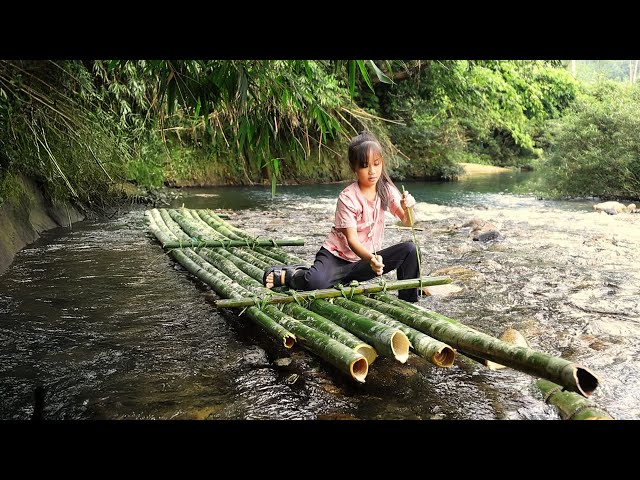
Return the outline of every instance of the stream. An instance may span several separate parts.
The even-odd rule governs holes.
[[[370,367],[365,384],[359,384],[299,345],[288,350],[235,310],[218,311],[205,299],[211,289],[166,255],[146,227],[143,205],[107,220],[90,220],[49,231],[17,254],[12,265],[0,277],[0,419],[22,420],[32,418],[36,387],[44,390],[43,419],[417,419],[484,420],[561,419],[555,407],[545,404],[532,376],[510,369],[492,371],[470,360],[458,359],[450,369],[439,368],[412,354],[404,365],[380,356]],[[415,196],[416,239],[423,252],[422,273],[450,272],[458,291],[448,296],[422,296],[419,304],[497,337],[507,328],[519,329],[533,349],[583,365],[599,376],[600,384],[590,399],[616,419],[640,419],[640,270],[637,256],[640,243],[640,214],[609,215],[593,211],[595,200],[547,201],[525,193],[532,173],[503,173],[462,178],[460,182],[436,183],[399,182]],[[337,195],[348,183],[308,186],[279,186],[274,200],[268,187],[185,188],[169,191],[170,207],[209,208],[229,214],[229,222],[251,234],[275,238],[302,238],[305,246],[282,248],[311,262],[332,225]],[[464,223],[475,218],[492,223],[502,236],[490,242],[473,241]],[[394,229],[395,219],[388,213],[384,246],[413,239],[411,230]]]

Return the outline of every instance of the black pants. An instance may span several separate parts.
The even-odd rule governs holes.
[[[368,261],[351,262],[340,258],[332,254],[322,246],[316,255],[314,263],[309,269],[298,269],[292,277],[290,287],[297,290],[310,290],[330,288],[339,282],[346,286],[351,280],[364,281],[372,279],[377,276],[370,266]],[[414,243],[407,241],[378,251],[377,254],[382,256],[384,265],[383,274],[397,269],[397,279],[400,280],[419,277],[418,261],[416,255],[416,247]],[[398,297],[409,302],[418,302],[418,288],[399,290]]]

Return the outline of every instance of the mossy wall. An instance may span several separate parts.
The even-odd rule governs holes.
[[[45,199],[36,184],[31,180],[23,176],[14,177],[13,181],[18,183],[15,190],[20,193],[5,198],[0,208],[0,274],[4,272],[12,262],[15,254],[25,246],[37,240],[42,232],[58,227],[67,227],[72,223],[83,220],[84,216],[73,207],[68,205],[55,206]]]

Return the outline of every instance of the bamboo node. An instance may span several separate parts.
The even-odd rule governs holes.
[[[594,408],[593,404],[588,403],[576,409],[568,419],[569,420],[574,420],[576,416],[577,416],[584,411],[590,409]]]
[[[563,391],[565,389],[562,387],[563,386],[557,385],[551,389],[545,394],[544,398],[544,402],[547,403],[548,403],[548,399],[555,393]]]

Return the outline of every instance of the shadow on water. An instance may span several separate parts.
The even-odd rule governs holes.
[[[22,250],[0,280],[0,387],[2,419],[27,419],[40,416],[46,419],[558,419],[557,411],[543,402],[529,375],[508,369],[493,371],[461,358],[450,369],[441,369],[412,354],[405,365],[381,357],[371,367],[365,385],[357,384],[303,348],[285,349],[242,316],[215,310],[204,300],[210,289],[167,256],[147,231],[142,210],[135,210],[108,222],[87,222],[45,233],[41,239]],[[419,202],[416,208],[418,242],[424,252],[423,274],[445,269],[466,273],[452,277],[461,290],[450,297],[421,297],[421,305],[496,336],[509,326],[520,330],[535,349],[580,363],[596,372],[603,381],[592,398],[616,418],[640,419],[638,379],[640,312],[637,300],[640,281],[635,252],[640,239],[640,215],[600,215],[592,211],[592,202],[550,202],[515,193],[527,180],[526,174],[502,174],[455,183],[403,183]],[[346,184],[280,187],[274,200],[268,187],[238,187],[178,190],[171,206],[228,210],[231,223],[255,235],[304,238],[305,246],[288,248],[310,262],[332,224],[336,197]],[[474,217],[493,223],[504,236],[499,242],[474,242],[461,224]],[[411,232],[392,228],[393,219],[388,217],[385,245],[411,239]]]

